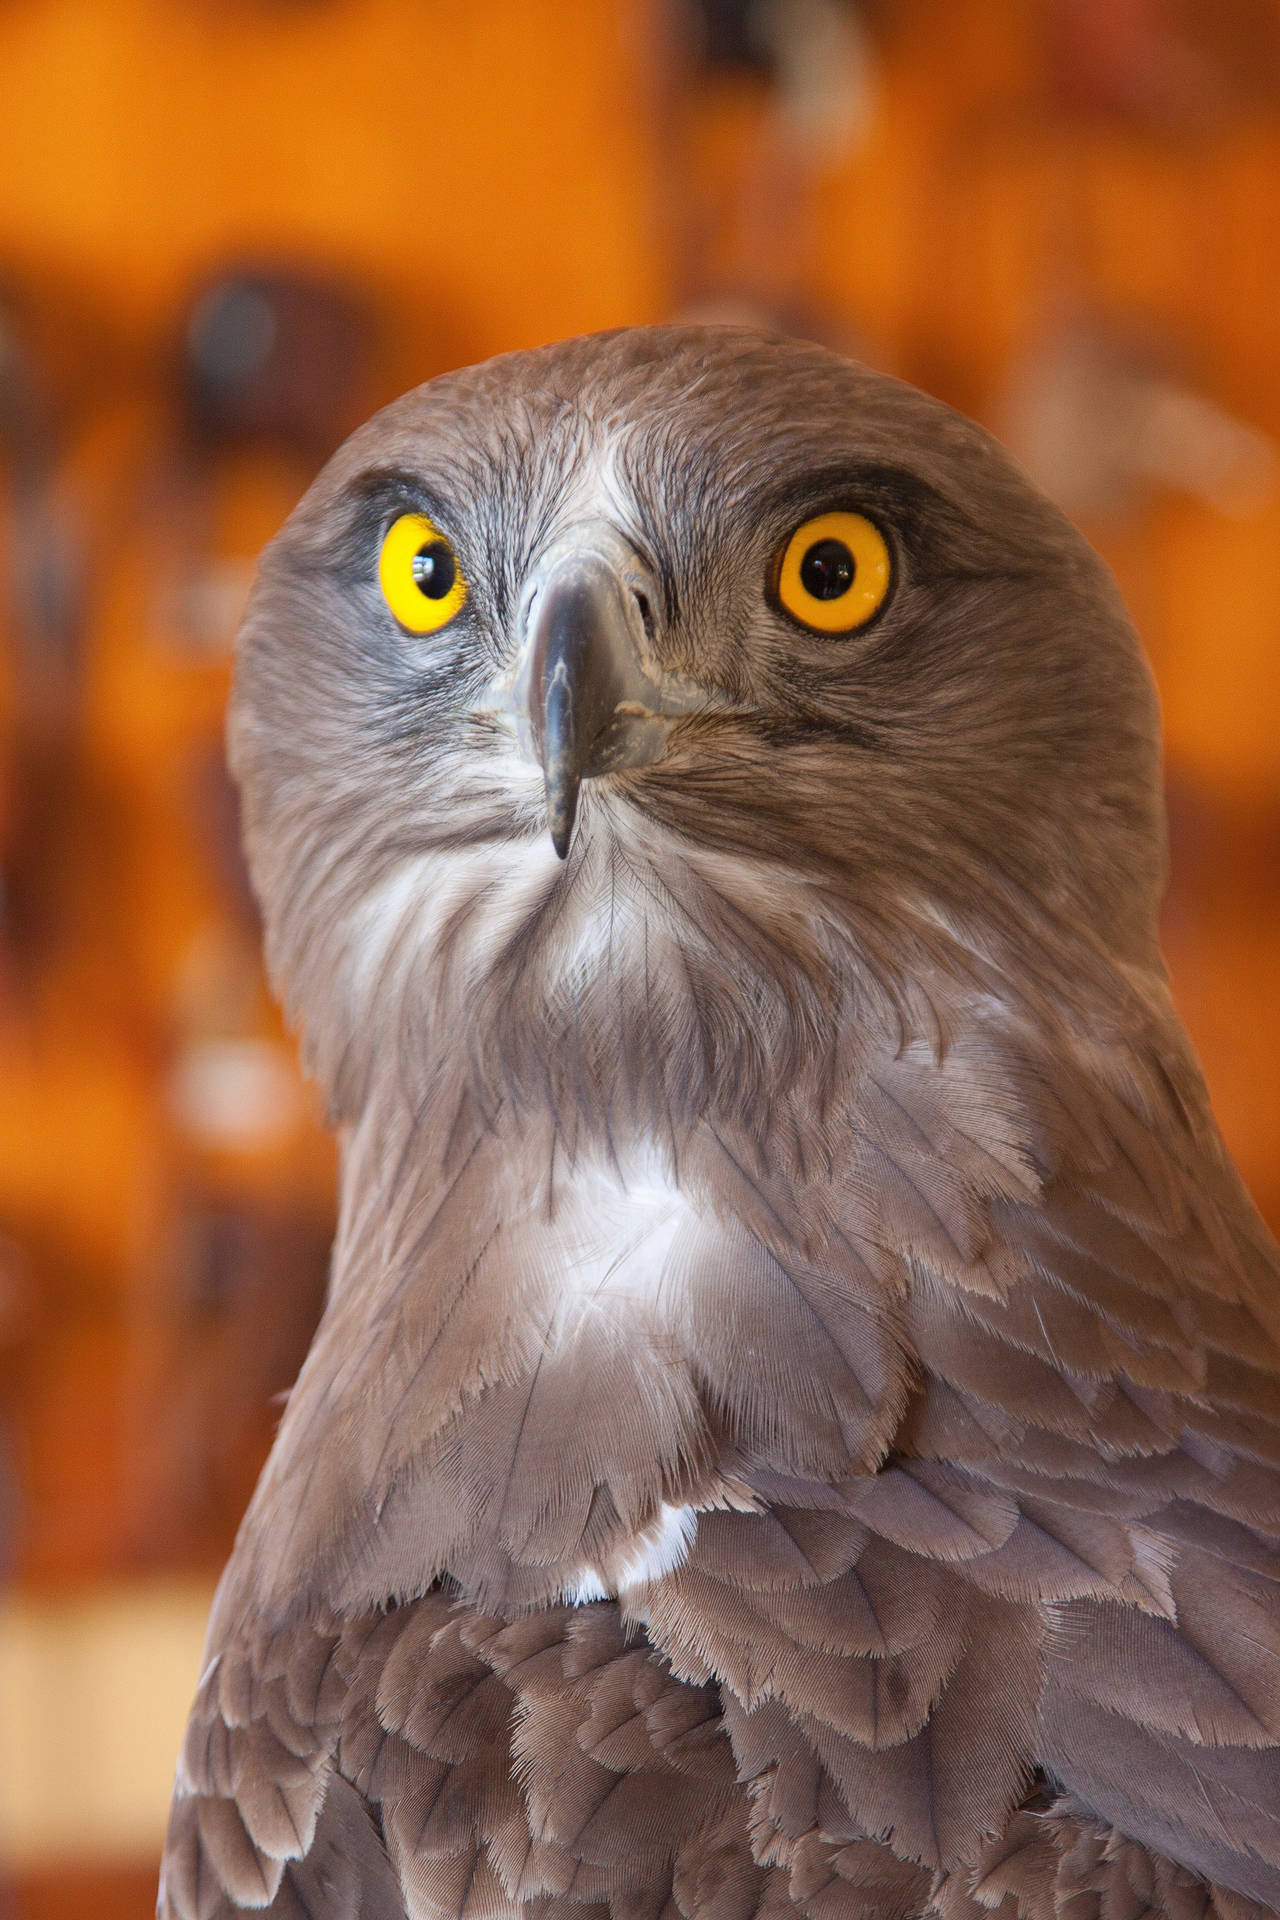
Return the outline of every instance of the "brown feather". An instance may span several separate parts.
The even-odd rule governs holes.
[[[265,557],[242,639],[230,733],[271,965],[342,1132],[342,1205],[329,1302],[221,1588],[176,1788],[160,1911],[187,1920],[263,1910],[296,1920],[786,1920],[1253,1920],[1280,1900],[1280,1260],[1227,1161],[1159,965],[1155,915],[1164,862],[1155,704],[1133,635],[1101,563],[979,430],[898,384],[806,345],[733,330],[668,329],[603,336],[447,376],[390,407],[337,454]],[[543,776],[526,752],[529,635],[555,554],[586,543],[629,555],[614,581],[662,736],[661,755],[585,778],[566,860],[550,847]],[[803,518],[839,504],[884,527],[894,589],[866,627],[833,638],[787,616],[774,563]],[[428,500],[469,584],[463,612],[434,634],[401,631],[376,585],[381,531]]]

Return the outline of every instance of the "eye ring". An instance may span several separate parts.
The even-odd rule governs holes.
[[[809,518],[790,535],[776,564],[775,595],[783,610],[799,624],[811,630],[831,634],[848,634],[866,625],[883,606],[892,583],[893,569],[888,543],[878,527],[863,514],[835,510]]]
[[[412,512],[399,515],[384,536],[378,563],[379,582],[385,601],[398,622],[411,633],[424,634],[440,630],[458,615],[468,596],[468,585],[452,545],[425,513]]]

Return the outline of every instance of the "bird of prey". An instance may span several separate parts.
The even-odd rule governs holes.
[[[907,386],[812,346],[742,329],[629,329],[507,357],[432,381],[377,415],[337,453],[265,554],[240,647],[230,738],[272,969],[342,1137],[341,1210],[327,1307],[219,1591],[173,1804],[161,1913],[396,1920],[979,1920],[1244,1920],[1280,1910],[1280,1304],[1278,1256],[1224,1151],[1162,968],[1154,924],[1164,862],[1157,709],[1137,642],[1103,563],[982,430]]]

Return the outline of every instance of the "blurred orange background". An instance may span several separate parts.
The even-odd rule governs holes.
[[[1173,850],[1166,951],[1228,1141],[1265,1213],[1280,1223],[1280,338],[1280,9],[1266,0],[491,0],[4,0],[0,15],[0,1530],[12,1579],[0,1610],[0,1915],[147,1914],[159,1829],[210,1591],[320,1305],[331,1222],[332,1150],[264,987],[220,743],[231,643],[255,556],[331,447],[372,407],[448,366],[575,332],[682,315],[753,317],[825,340],[928,388],[1001,434],[1114,565],[1150,650],[1165,705]]]

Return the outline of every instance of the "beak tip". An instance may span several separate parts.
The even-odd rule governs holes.
[[[549,829],[555,852],[561,861],[566,859],[572,842],[577,810],[577,794],[576,787],[570,792],[548,792]]]

